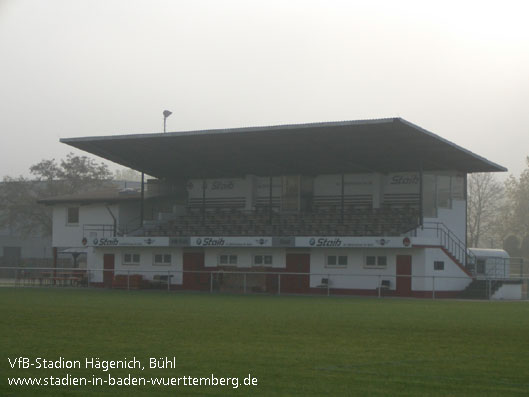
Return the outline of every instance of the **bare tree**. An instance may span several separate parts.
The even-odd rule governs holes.
[[[467,242],[470,247],[479,247],[485,236],[490,237],[494,232],[497,215],[502,203],[504,189],[501,183],[497,181],[494,175],[490,173],[478,173],[469,175],[467,182]]]
[[[109,181],[112,175],[105,163],[99,163],[85,156],[76,156],[71,153],[58,163],[54,160],[44,160],[30,167],[31,179],[21,177],[15,178],[5,177],[0,185],[0,228],[7,228],[18,231],[22,235],[50,235],[52,228],[52,216],[50,207],[38,204],[37,199],[47,198],[55,196],[80,192],[100,187]]]
[[[529,156],[526,160],[527,167],[522,172],[518,178],[511,175],[505,182],[505,204],[501,210],[501,221],[497,225],[502,227],[502,231],[505,236],[512,234],[516,235],[521,241],[529,237]]]
[[[124,169],[119,169],[114,171],[114,175],[113,176],[114,180],[119,181],[134,181],[138,182],[141,181],[141,173],[135,170],[128,168],[122,168]]]

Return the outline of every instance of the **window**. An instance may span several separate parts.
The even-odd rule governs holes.
[[[451,180],[450,176],[441,175],[437,175],[437,186],[436,184],[437,192],[437,198],[436,200],[438,208],[451,208]]]
[[[476,270],[477,274],[485,274],[485,270],[486,260],[484,259],[477,259],[477,266]]]
[[[452,199],[461,200],[465,199],[465,179],[463,175],[423,174],[423,212],[425,217],[437,217],[437,208],[443,208],[448,209],[452,208]]]
[[[231,255],[225,254],[223,254],[219,256],[219,264],[222,265],[237,265],[238,261],[237,255],[235,255],[229,254]]]
[[[79,223],[79,207],[70,207],[68,208],[67,209],[67,224],[71,224],[70,225]]]
[[[124,253],[123,256],[123,264],[126,265],[139,265],[140,263],[140,254],[138,253]]]
[[[439,271],[445,270],[444,269],[444,261],[434,261],[434,270]]]
[[[345,255],[328,255],[327,258],[327,266],[330,267],[346,267],[348,263],[348,257]]]
[[[464,176],[458,175],[451,177],[451,189],[452,199],[460,200],[465,199],[464,178]]]
[[[158,254],[154,254],[154,265],[170,265],[171,263],[171,254],[167,254],[157,253]]]
[[[429,174],[423,174],[422,191],[423,189],[423,211],[424,217],[437,217],[436,189],[436,179],[435,175]]]
[[[267,265],[272,265],[273,261],[272,255],[255,255],[254,258],[254,265],[258,266]]]
[[[386,267],[387,265],[387,256],[383,256],[367,255],[365,258],[365,266],[368,267]]]

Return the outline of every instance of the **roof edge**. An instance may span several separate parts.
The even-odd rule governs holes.
[[[479,155],[476,154],[471,151],[448,140],[434,133],[419,126],[404,119],[400,118],[396,118],[396,121],[400,122],[423,133],[443,142],[444,143],[464,152],[473,157],[489,165],[494,168],[496,168],[496,172],[508,172],[508,169]]]
[[[166,137],[215,134],[244,133],[266,131],[270,131],[311,128],[334,126],[348,126],[357,125],[384,124],[391,123],[402,119],[396,117],[390,118],[371,119],[355,120],[350,120],[326,122],[321,122],[294,124],[283,124],[267,126],[242,127],[214,129],[196,130],[190,130],[174,132],[160,133],[144,133],[136,134],[114,135],[92,136],[68,138],[60,138],[59,142],[68,144],[80,141],[85,142],[91,140],[112,140],[129,139],[133,138],[137,139],[158,137],[161,138]]]

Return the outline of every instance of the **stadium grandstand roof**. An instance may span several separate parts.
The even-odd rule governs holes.
[[[456,170],[467,173],[507,171],[507,169],[401,118],[378,119],[271,126],[162,133],[71,138],[60,139],[64,143],[109,160],[156,177],[172,179],[230,177],[251,174],[265,176],[292,174],[314,175],[323,174],[380,172],[428,171]]]
[[[134,189],[112,188],[103,189],[85,192],[73,194],[62,195],[36,200],[40,203],[45,204],[74,203],[113,203],[125,201],[131,201],[140,200],[141,196],[139,191]]]

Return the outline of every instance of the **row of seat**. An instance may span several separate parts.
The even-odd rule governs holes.
[[[400,235],[414,228],[418,223],[418,210],[411,208],[406,210],[392,211],[387,210],[359,212],[354,214],[344,214],[343,221],[341,215],[324,213],[307,213],[289,214],[273,213],[271,218],[262,214],[238,211],[221,214],[213,212],[207,212],[203,214],[196,214],[192,213],[180,216],[173,220],[144,230],[143,234],[153,236],[159,235],[166,236],[176,236],[221,235],[225,236],[246,235],[302,236],[319,235],[379,236]]]

